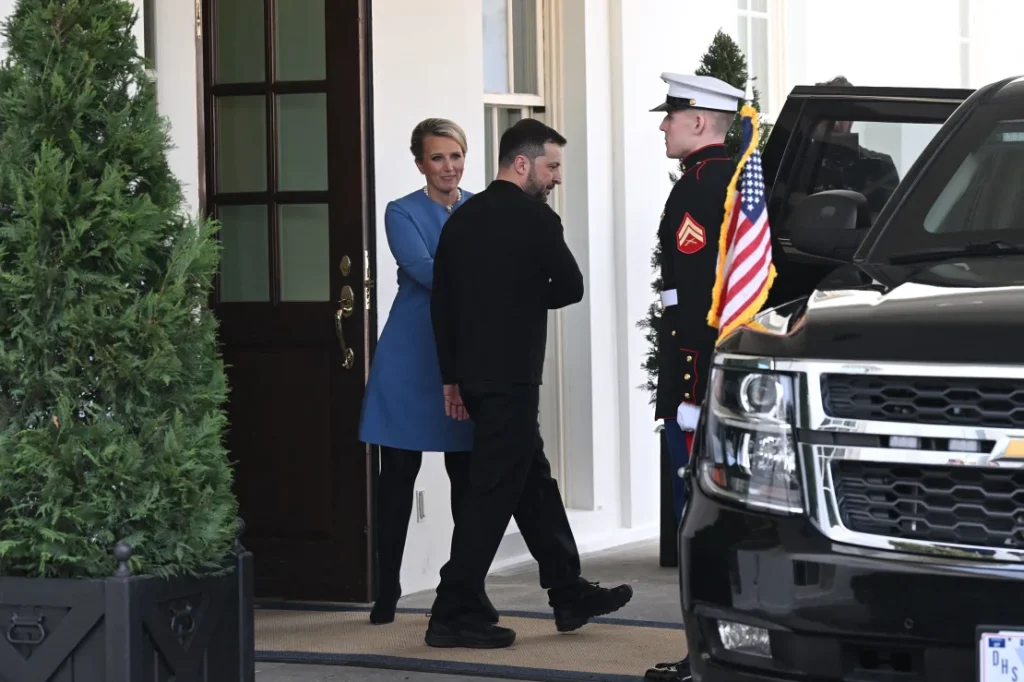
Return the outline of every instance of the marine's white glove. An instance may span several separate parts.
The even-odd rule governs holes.
[[[695,431],[700,415],[700,407],[686,402],[682,402],[677,409],[677,424],[682,431]]]

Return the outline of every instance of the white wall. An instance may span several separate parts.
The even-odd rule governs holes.
[[[956,42],[959,31],[958,0],[861,0],[855,4],[803,0],[799,6],[806,14],[804,32],[787,34],[786,41],[804,50],[805,60],[800,74],[801,82],[806,84],[827,80],[839,74],[845,75],[854,85],[875,86],[903,86],[959,87],[959,54]],[[925,26],[926,30],[911,30]]]
[[[1007,77],[1024,75],[1024,52],[1021,48],[1020,26],[1024,26],[1024,4],[1016,0],[974,0],[974,9],[972,17],[972,27],[976,37],[973,43],[972,67],[971,71],[972,87],[977,87]]]
[[[883,86],[960,87],[959,26],[959,0],[863,0],[857,3],[840,3],[806,0],[782,0],[785,4],[787,62],[784,67],[786,91],[797,85],[824,81],[842,73],[856,85]],[[971,87],[977,87],[1007,76],[1024,74],[1024,52],[1019,49],[1019,27],[1024,21],[1024,4],[1013,0],[971,0]],[[916,31],[910,28],[927,25],[927,30]]]
[[[173,147],[168,153],[168,163],[181,184],[188,211],[195,213],[199,208],[199,192],[200,172],[198,115],[199,97],[197,86],[197,74],[194,2],[156,2],[157,51],[156,55],[158,103],[160,112],[169,119]]]

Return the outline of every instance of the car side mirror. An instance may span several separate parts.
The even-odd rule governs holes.
[[[872,222],[872,217],[865,196],[859,192],[847,190],[828,190],[808,196],[799,203],[790,217],[790,239],[795,248],[809,254],[847,262],[852,259]]]

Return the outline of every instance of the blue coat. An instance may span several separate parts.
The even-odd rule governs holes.
[[[456,421],[445,414],[442,382],[430,316],[430,296],[433,274],[433,260],[442,227],[448,216],[446,209],[432,200],[421,189],[388,203],[385,213],[385,225],[388,244],[398,266],[398,292],[379,340],[372,361],[361,413],[360,440],[367,443],[417,451],[448,452],[472,450],[473,437],[472,420]],[[461,200],[452,210],[457,210],[472,194],[463,190]]]

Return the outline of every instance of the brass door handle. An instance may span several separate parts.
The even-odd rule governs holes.
[[[342,320],[346,316],[341,308],[335,312],[335,329],[342,355],[343,361],[342,365],[344,369],[349,370],[354,366],[354,362],[355,356],[354,352],[347,344],[344,337],[343,324]]]
[[[354,309],[354,292],[350,285],[346,285],[342,287],[340,299],[341,312],[344,317],[350,317]]]

